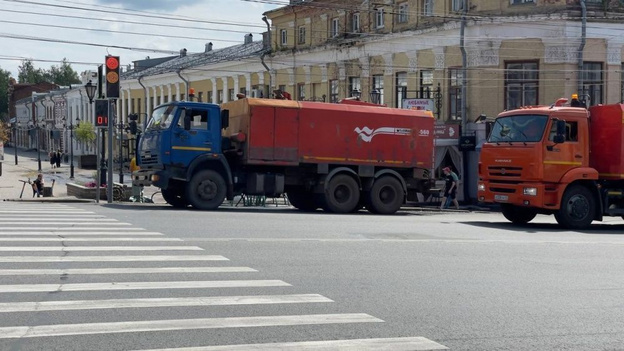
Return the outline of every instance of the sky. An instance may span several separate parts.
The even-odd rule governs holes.
[[[212,42],[215,49],[243,43],[245,34],[252,33],[255,40],[261,40],[261,33],[266,31],[266,25],[262,20],[262,13],[288,4],[288,0],[195,0],[191,1],[167,0],[0,0],[0,68],[8,70],[16,80],[22,59],[32,59],[35,68],[49,69],[53,65],[59,65],[65,57],[77,73],[89,70],[97,70],[97,66],[104,63],[105,55],[119,56],[124,67],[135,60],[175,55],[185,47],[189,53],[203,52],[207,42]]]

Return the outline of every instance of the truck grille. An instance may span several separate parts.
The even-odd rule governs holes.
[[[150,165],[156,165],[159,163],[159,159],[158,155],[152,154],[147,154],[145,153],[141,155],[141,165],[149,166]],[[146,156],[149,155],[149,157]]]
[[[495,166],[491,166],[489,167],[488,168],[489,176],[492,177],[520,177],[522,174],[522,167],[507,167]]]

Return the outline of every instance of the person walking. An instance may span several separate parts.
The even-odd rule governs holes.
[[[453,172],[450,167],[444,167],[443,171],[445,175],[445,189],[444,196],[441,202],[440,209],[444,209],[449,207],[452,201],[456,209],[459,209],[459,205],[456,196],[457,188],[459,179],[456,173]]]
[[[61,162],[62,153],[60,149],[58,149],[55,155],[55,160],[57,169],[58,168],[60,168]]]
[[[51,168],[55,168],[56,164],[56,154],[52,150],[49,154],[49,160],[51,167]]]

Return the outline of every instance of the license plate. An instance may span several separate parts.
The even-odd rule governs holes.
[[[495,201],[508,201],[508,196],[506,195],[495,195],[494,198]]]

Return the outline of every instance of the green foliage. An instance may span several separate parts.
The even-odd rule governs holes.
[[[8,114],[9,110],[8,105],[8,93],[9,81],[11,77],[11,72],[7,71],[0,68],[0,121],[8,121]]]
[[[72,68],[70,64],[68,63],[65,57],[60,65],[53,65],[48,71],[40,68],[35,68],[33,62],[30,60],[26,60],[22,61],[22,65],[18,67],[18,79],[19,83],[30,83],[35,84],[43,82],[50,82],[62,86],[68,86],[72,84],[80,84],[81,82],[77,73]]]
[[[0,121],[0,141],[7,142],[9,139],[10,131],[7,123]]]
[[[87,121],[82,121],[79,125],[75,127],[74,134],[77,141],[86,145],[93,145],[96,139],[95,128],[93,124]]]

